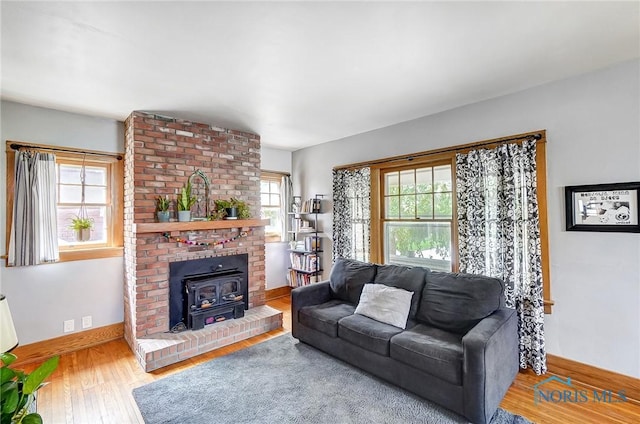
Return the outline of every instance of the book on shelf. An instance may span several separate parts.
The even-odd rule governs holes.
[[[290,259],[291,267],[293,271],[311,272],[315,272],[321,269],[320,262],[320,258],[315,254],[299,254],[291,251],[290,255]]]
[[[319,276],[310,274],[305,274],[299,273],[294,270],[290,270],[288,278],[289,285],[293,287],[297,287],[309,285],[315,283],[319,281]]]
[[[291,227],[292,232],[301,233],[310,233],[315,232],[315,230],[312,222],[298,218],[296,218],[292,220],[292,229]]]
[[[321,200],[317,198],[313,198],[305,201],[302,203],[301,210],[302,213],[321,213]]]
[[[305,245],[304,243],[305,250],[310,251],[316,251],[321,249],[321,238],[317,236],[306,236],[304,240]]]

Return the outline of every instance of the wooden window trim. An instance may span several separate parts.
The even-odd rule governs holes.
[[[88,158],[76,157],[67,153],[58,153],[59,156],[56,160],[56,164],[63,165],[82,166],[83,162],[88,167],[101,168],[105,169],[109,178],[106,187],[106,196],[108,200],[105,204],[108,216],[107,221],[111,224],[113,215],[112,211],[114,207],[114,200],[112,196],[113,175],[114,169],[113,162],[109,161],[96,160]],[[103,243],[95,243],[79,245],[59,246],[59,251],[62,256],[62,252],[92,250],[111,247],[113,244],[113,226],[109,224],[109,230],[106,235],[108,239]],[[79,207],[79,204],[74,204],[75,207]],[[85,204],[88,206],[98,204]],[[58,202],[59,206],[62,203]]]
[[[281,172],[273,171],[262,170],[261,173],[260,180],[271,181],[281,184],[283,176],[289,176],[290,174],[285,172]],[[274,243],[281,242],[285,235],[284,234],[268,233],[265,232],[265,243]],[[268,205],[262,205],[261,203],[261,208]],[[272,205],[268,207],[273,207]]]
[[[372,226],[370,237],[370,257],[372,262],[383,263],[384,257],[384,245],[383,241],[384,223],[389,220],[384,217],[384,173],[424,167],[433,167],[443,165],[450,165],[455,171],[455,153],[439,153],[432,156],[424,155],[416,159],[389,163],[376,164],[371,167],[371,206],[370,204]],[[458,243],[457,230],[457,205],[453,200],[451,225],[452,237],[452,247],[457,247]],[[451,256],[452,272],[459,272],[457,249],[451,248]],[[452,172],[452,194],[454,201],[456,196],[456,187],[455,172]],[[436,222],[439,220],[400,220],[406,222]]]
[[[274,234],[265,234],[265,243],[277,243],[282,242],[281,237],[280,235]]]
[[[391,157],[370,162],[364,162],[333,168],[337,169],[346,169],[370,166],[371,172],[371,210],[370,257],[372,262],[380,263],[383,259],[383,226],[384,220],[382,203],[383,199],[383,172],[395,168],[399,170],[413,168],[439,162],[449,161],[455,171],[455,154],[460,153],[467,153],[472,150],[479,148],[491,149],[503,144],[512,143],[519,143],[532,136],[539,134],[540,138],[537,143],[536,155],[537,177],[537,195],[539,207],[539,219],[541,238],[541,261],[543,277],[543,290],[544,310],[545,314],[551,314],[554,303],[551,297],[551,285],[549,239],[546,168],[546,130],[532,132],[445,148]],[[452,249],[452,267],[454,272],[459,271],[459,259],[457,255],[458,238],[457,215],[457,202],[453,202],[453,211],[452,242],[457,249]],[[452,177],[452,190],[454,198],[456,197],[456,176],[454,170]]]
[[[56,263],[80,260],[105,258],[122,256],[124,243],[124,160],[119,160],[113,153],[96,151],[86,151],[96,155],[101,155],[99,161],[92,157],[87,160],[91,162],[99,162],[109,164],[110,169],[109,173],[110,179],[108,186],[108,193],[111,197],[112,204],[108,240],[106,244],[95,244],[85,248],[81,247],[73,247],[60,250],[60,260]],[[15,151],[10,146],[16,141],[6,141],[6,219],[5,248],[8,253],[10,238],[11,226],[13,211],[13,194],[15,182]],[[18,144],[28,146],[34,150],[41,149],[46,152],[54,152],[58,149],[64,149],[64,153],[56,153],[64,156],[66,162],[77,162],[82,160],[84,154],[83,150],[70,148],[31,143],[17,142]],[[4,255],[4,259],[8,259],[8,255]]]
[[[261,179],[271,179],[275,180],[280,181],[283,176],[289,176],[291,175],[287,172],[273,171],[265,170],[261,170]]]

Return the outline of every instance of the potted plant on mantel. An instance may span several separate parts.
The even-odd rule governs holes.
[[[71,219],[71,223],[70,228],[76,231],[76,240],[82,242],[90,240],[91,234],[91,229],[93,225],[93,219],[88,217],[84,217],[76,215],[75,217]]]
[[[158,196],[156,200],[157,216],[158,222],[169,222],[170,214],[169,209],[170,201],[167,195],[164,196],[166,197]]]
[[[246,202],[233,198],[228,199],[230,200],[223,199],[219,199],[214,201],[216,208],[216,218],[231,219],[247,219],[250,217],[249,208]]]
[[[191,220],[191,213],[190,208],[194,205],[196,201],[196,197],[192,195],[192,188],[190,180],[189,180],[186,185],[182,187],[181,191],[177,198],[178,218],[178,222],[187,222]]]

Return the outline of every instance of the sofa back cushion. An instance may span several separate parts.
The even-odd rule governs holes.
[[[409,313],[409,318],[415,318],[418,310],[421,299],[427,273],[431,272],[427,268],[390,265],[378,265],[374,282],[376,283],[398,288],[414,293],[411,302],[411,307]]]
[[[362,262],[350,259],[337,259],[332,268],[330,276],[330,285],[333,297],[342,300],[347,301],[353,304],[358,304],[364,284],[374,281],[376,273],[376,265]]]
[[[460,334],[466,333],[484,318],[490,315],[499,308],[504,306],[504,284],[500,279],[477,275],[467,274],[460,274],[434,271],[429,274],[423,291],[417,318],[421,321],[438,328]]]

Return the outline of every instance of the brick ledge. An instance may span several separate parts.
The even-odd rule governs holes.
[[[282,327],[283,316],[282,312],[265,305],[252,308],[246,311],[243,318],[229,320],[207,326],[203,329],[195,331],[187,331],[179,333],[161,333],[136,340],[135,354],[143,369],[147,372],[185,360],[203,353],[208,352],[269,331],[277,329]]]

